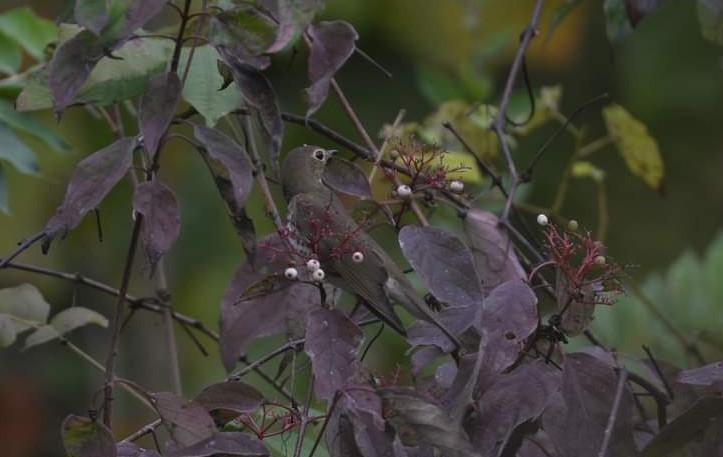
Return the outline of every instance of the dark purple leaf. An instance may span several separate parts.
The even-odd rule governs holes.
[[[717,397],[702,397],[691,407],[664,427],[660,431],[646,446],[640,453],[640,457],[671,457],[696,456],[704,457],[718,455],[723,447],[723,398]]]
[[[121,442],[116,444],[117,457],[160,457],[160,455],[157,451],[153,450],[144,449],[130,442]]]
[[[331,82],[335,74],[344,64],[355,50],[355,43],[359,36],[352,25],[344,21],[323,21],[308,27],[308,34],[312,42],[308,67],[308,73],[311,84],[307,91],[309,107],[306,114],[307,118],[315,113],[326,99]]]
[[[399,234],[399,242],[404,255],[423,283],[437,299],[453,307],[478,307],[484,298],[481,289],[473,278],[474,265],[472,255],[468,247],[458,238],[445,230],[433,227],[425,227],[409,225],[402,228]]]
[[[93,32],[94,34],[98,35],[108,22],[109,18],[107,0],[75,0],[74,17],[78,25],[82,26]]]
[[[180,219],[175,195],[170,189],[158,180],[140,183],[135,190],[133,200],[133,209],[144,216],[141,228],[141,235],[145,252],[153,273],[158,261],[170,248],[178,236],[180,229]]]
[[[61,428],[64,447],[69,457],[117,457],[115,441],[111,432],[104,424],[95,420],[81,416],[69,415],[64,420]]]
[[[474,259],[476,274],[484,291],[490,291],[500,284],[511,279],[525,279],[526,275],[514,251],[513,246],[503,228],[499,226],[499,219],[492,212],[477,210],[470,210],[465,219],[465,230],[469,239],[469,243]]]
[[[104,55],[103,47],[98,43],[98,39],[91,31],[83,30],[63,43],[57,48],[49,65],[48,83],[53,103],[53,109],[57,116],[72,102],[76,94],[88,78],[93,68]]]
[[[218,433],[213,436],[195,444],[184,448],[171,451],[165,454],[166,457],[200,457],[225,456],[261,457],[270,455],[268,451],[262,442],[255,436],[238,432],[227,432],[223,433]]]
[[[533,436],[524,436],[521,444],[517,452],[516,457],[549,457],[558,455],[553,443],[550,440],[547,434],[544,430],[538,430]]]
[[[141,97],[139,107],[139,129],[143,137],[143,141],[147,151],[151,156],[156,154],[160,142],[172,120],[181,92],[181,81],[176,73],[162,73],[152,78],[146,91]]]
[[[499,376],[479,400],[479,412],[473,427],[472,438],[474,446],[483,455],[500,455],[516,428],[526,422],[536,420],[542,413],[548,398],[560,389],[561,373],[551,365],[542,360],[538,360],[524,364],[508,374]]]
[[[328,310],[324,308],[320,308],[308,314],[304,349],[311,360],[314,377],[314,389],[317,397],[331,401],[338,391],[342,391],[354,380],[359,369],[359,365],[356,358],[358,349],[363,339],[363,331],[339,310]]]
[[[98,151],[87,157],[77,164],[67,188],[63,203],[57,208],[55,213],[49,220],[44,228],[43,252],[47,252],[54,237],[59,233],[63,234],[77,226],[87,213],[97,208],[106,195],[128,171],[132,163],[132,154],[137,145],[136,139],[127,137],[116,141],[109,146]]]
[[[416,345],[410,341],[413,346],[413,352],[411,358],[412,372],[415,376],[418,375],[423,368],[429,365],[438,357],[445,353],[436,345]]]
[[[418,441],[424,441],[443,451],[450,451],[462,456],[473,456],[477,455],[466,433],[458,423],[452,420],[442,408],[435,401],[408,388],[394,387],[387,387],[377,390],[383,400],[385,411],[389,411],[388,420],[398,429],[409,429],[416,433]]]
[[[270,65],[270,58],[264,55],[266,51],[275,41],[279,24],[263,10],[247,4],[238,6],[228,10],[216,12],[210,17],[208,34],[210,43],[218,48],[223,48],[228,55],[232,56],[239,61],[259,69],[264,69]]]
[[[438,367],[435,372],[435,380],[436,384],[445,389],[448,389],[452,384],[458,372],[458,366],[453,362],[446,362]]]
[[[323,7],[324,2],[321,0],[263,0],[259,2],[268,10],[272,12],[273,16],[277,21],[279,25],[274,43],[265,51],[268,53],[275,53],[282,50],[298,37],[309,24],[318,11]]]
[[[257,69],[233,57],[224,48],[220,48],[219,52],[231,69],[234,81],[243,94],[245,100],[256,112],[259,118],[262,129],[269,143],[269,161],[273,170],[278,170],[279,153],[283,134],[283,126],[280,109],[276,95],[268,79]]]
[[[216,129],[199,125],[194,125],[194,135],[204,148],[204,157],[218,185],[218,179],[222,178],[230,183],[231,187],[230,191],[233,201],[225,201],[231,210],[236,211],[244,206],[253,185],[252,165],[244,148],[224,133]]]
[[[220,319],[221,337],[220,341],[222,360],[226,369],[230,371],[235,365],[247,345],[256,338],[283,332],[291,340],[304,335],[307,314],[320,305],[320,293],[316,287],[299,281],[290,281],[282,280],[279,287],[262,294],[256,294],[249,297],[242,297],[242,293],[249,287],[267,278],[272,274],[282,275],[289,261],[282,255],[276,255],[275,250],[283,250],[283,245],[276,233],[260,240],[254,264],[246,262],[238,268],[223,299]]]
[[[327,448],[331,457],[366,457],[361,452],[356,442],[354,425],[349,415],[336,409],[331,415],[324,436]]]
[[[166,0],[131,0],[124,14],[121,27],[116,36],[114,33],[114,38],[124,38],[143,26],[157,15],[163,8],[167,2]]]
[[[227,381],[210,385],[194,398],[194,401],[200,404],[210,411],[221,410],[227,410],[239,414],[252,412],[258,409],[264,399],[263,395],[253,387],[242,382],[236,381]]]
[[[365,173],[362,169],[352,162],[337,157],[333,157],[327,164],[324,170],[323,181],[326,185],[333,189],[346,194],[362,198],[372,198],[371,189]]]
[[[382,427],[381,429],[374,426],[370,417],[366,414],[351,415],[350,413],[349,417],[354,428],[354,439],[359,450],[364,457],[406,457],[407,455],[401,442],[399,437],[391,427],[387,428]]]
[[[684,384],[698,387],[702,387],[711,392],[723,392],[723,360],[697,368],[681,371],[674,381],[679,384]]]
[[[156,409],[163,422],[168,429],[175,443],[180,447],[190,446],[212,437],[216,429],[213,419],[203,406],[194,401],[188,401],[170,392],[149,393],[150,401]]]
[[[536,330],[538,323],[537,299],[531,288],[521,280],[511,280],[496,287],[484,301],[479,319],[481,331],[487,340],[483,352],[483,359],[480,375],[480,389],[484,391],[486,385],[492,382],[495,377],[513,364],[525,350],[526,341]]]
[[[561,391],[551,397],[542,417],[543,427],[558,450],[560,457],[577,457],[587,455],[598,455],[614,401],[618,378],[613,368],[591,355],[579,353],[565,355],[563,366]],[[613,428],[607,455],[619,457],[636,456],[635,445],[632,432],[633,426],[633,403],[632,392],[628,386],[624,386]]]

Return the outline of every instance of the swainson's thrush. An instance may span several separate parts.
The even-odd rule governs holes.
[[[281,178],[284,194],[289,202],[288,218],[291,231],[296,233],[291,237],[301,239],[309,251],[317,255],[329,280],[344,289],[361,297],[372,312],[402,335],[406,333],[393,309],[390,299],[403,306],[414,315],[437,325],[459,348],[459,341],[436,318],[434,314],[413,287],[401,269],[372,237],[356,222],[331,189],[324,184],[323,178],[326,165],[332,156],[331,152],[317,146],[304,146],[289,151],[282,165]]]

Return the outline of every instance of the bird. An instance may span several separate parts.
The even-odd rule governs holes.
[[[283,161],[280,174],[283,193],[288,202],[287,225],[291,238],[301,241],[306,251],[317,255],[327,278],[333,284],[362,298],[370,311],[400,334],[406,336],[404,328],[392,305],[392,300],[404,307],[415,316],[428,321],[437,326],[457,348],[461,347],[455,336],[441,324],[399,266],[371,236],[353,218],[330,187],[326,186],[323,179],[326,167],[334,152],[318,146],[306,145],[290,150]]]

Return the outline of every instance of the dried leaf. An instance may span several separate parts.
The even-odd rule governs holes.
[[[152,78],[146,91],[142,96],[140,100],[138,117],[139,121],[139,129],[143,137],[143,142],[147,151],[151,156],[157,153],[158,147],[170,124],[180,97],[181,81],[176,73],[163,73]]]
[[[478,307],[484,298],[483,293],[471,274],[474,270],[474,262],[469,248],[458,238],[445,230],[433,227],[424,227],[409,225],[402,228],[399,234],[399,240],[400,246],[406,258],[425,285],[437,299],[454,307]]]
[[[449,451],[461,456],[478,456],[467,435],[460,425],[452,420],[442,408],[431,399],[407,388],[395,387],[385,387],[378,390],[383,400],[385,409],[390,412],[390,419],[398,431],[401,427],[416,433],[418,440],[423,441],[443,451]]]
[[[59,233],[63,234],[77,226],[85,215],[90,211],[96,209],[107,194],[127,172],[132,163],[132,154],[137,145],[135,138],[124,137],[87,157],[77,164],[67,188],[63,203],[57,208],[55,213],[46,224],[44,231],[45,235],[42,243],[43,253],[47,252],[54,237]]]
[[[169,392],[148,393],[150,400],[169,431],[174,442],[180,447],[190,446],[212,437],[216,430],[214,422],[210,415],[203,406],[194,401],[188,401]]]
[[[500,221],[494,213],[473,209],[467,213],[465,220],[465,230],[469,239],[469,245],[473,254],[476,274],[484,291],[490,291],[502,283],[514,279],[525,279],[526,275],[514,251],[513,246],[507,234],[500,225]]]
[[[326,185],[335,190],[355,197],[372,199],[371,189],[365,173],[361,168],[354,163],[338,157],[333,157],[326,165],[324,169],[323,181]]]
[[[664,193],[664,165],[656,141],[649,133],[646,126],[634,117],[621,106],[614,104],[604,108],[602,112],[608,131],[631,173],[642,180],[649,187],[660,194]]]
[[[49,65],[48,83],[52,97],[54,112],[58,115],[72,102],[76,94],[86,81],[94,67],[104,55],[104,50],[97,38],[91,31],[83,30],[62,44],[57,48]]]
[[[237,432],[226,432],[222,433],[218,433],[213,436],[202,441],[187,447],[170,451],[165,454],[166,457],[200,457],[223,456],[260,457],[268,456],[269,452],[264,445],[263,442],[256,437],[249,434]]]
[[[82,307],[71,307],[60,312],[52,318],[48,325],[40,327],[25,340],[25,349],[54,340],[78,328],[93,324],[105,328],[108,326],[108,320],[104,316],[93,310]]]
[[[559,452],[560,457],[577,457],[585,455],[597,455],[601,446],[614,400],[617,383],[617,377],[613,368],[591,355],[579,353],[565,355],[562,377],[562,388],[559,393],[552,396],[542,418],[544,428]],[[636,456],[636,451],[632,433],[633,423],[633,397],[629,387],[625,386],[622,393],[607,455],[619,457]]]
[[[323,308],[319,308],[308,315],[304,348],[312,363],[312,369],[314,376],[314,389],[317,397],[331,401],[337,392],[345,390],[349,383],[353,381],[359,369],[356,357],[363,338],[363,331],[339,310],[330,310]]]
[[[263,132],[267,138],[269,151],[269,161],[273,170],[278,170],[279,166],[278,162],[281,143],[283,135],[283,125],[276,95],[268,79],[257,69],[235,58],[224,49],[220,47],[219,51],[231,70],[234,81],[242,93],[245,100],[257,112]]]
[[[701,457],[716,455],[710,452],[706,452],[699,448],[695,452],[688,453],[683,451],[689,448],[708,445],[712,452],[715,447],[720,451],[723,440],[723,398],[710,396],[700,398],[694,405],[663,427],[658,434],[654,436],[640,453],[640,457],[680,457],[692,455]]]
[[[229,182],[231,200],[224,198],[230,210],[234,213],[244,206],[253,185],[252,166],[247,154],[243,147],[221,131],[214,128],[198,125],[194,127],[194,137],[204,146],[203,154],[218,186],[220,177]]]
[[[101,423],[86,417],[70,415],[65,418],[61,427],[63,442],[66,452],[69,457],[116,457],[116,448],[115,441],[111,432],[106,426]]]
[[[135,189],[133,200],[133,210],[143,215],[143,222],[141,228],[141,235],[145,252],[150,265],[152,275],[159,260],[170,248],[177,238],[180,231],[180,218],[176,198],[173,192],[158,180],[142,182]]]
[[[479,407],[479,412],[473,426],[472,438],[474,446],[483,455],[500,455],[517,428],[524,423],[535,420],[542,414],[548,398],[560,389],[560,372],[542,359],[525,364],[517,368],[509,374],[499,376],[478,401]]]
[[[227,381],[210,385],[195,397],[194,401],[200,404],[210,411],[221,410],[227,410],[237,414],[249,413],[258,409],[264,399],[263,395],[252,386],[238,381]]]
[[[332,78],[354,52],[355,43],[359,36],[352,25],[344,21],[323,21],[309,27],[308,34],[312,42],[309,58],[309,78],[311,82],[310,87],[306,90],[308,98],[309,107],[305,117],[310,117],[316,112],[326,99]]]
[[[723,360],[697,368],[681,371],[675,379],[675,383],[701,387],[712,392],[723,392]]]
[[[272,45],[267,48],[266,53],[275,53],[281,51],[294,41],[307,27],[316,14],[323,6],[324,2],[321,0],[268,0],[259,2],[272,12],[274,17],[279,24],[275,40]]]

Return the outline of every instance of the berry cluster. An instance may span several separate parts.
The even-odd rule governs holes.
[[[468,170],[469,168],[464,166],[450,167],[446,164],[444,158],[446,151],[442,147],[426,145],[413,140],[406,142],[400,140],[393,147],[390,154],[391,158],[398,162],[410,179],[409,185],[403,184],[398,186],[396,190],[397,196],[402,199],[407,199],[415,192],[423,192],[433,190],[439,191],[448,190],[454,193],[463,193],[465,184],[458,180],[449,180],[448,174]],[[393,169],[386,169],[386,173],[392,178],[397,171]]]

